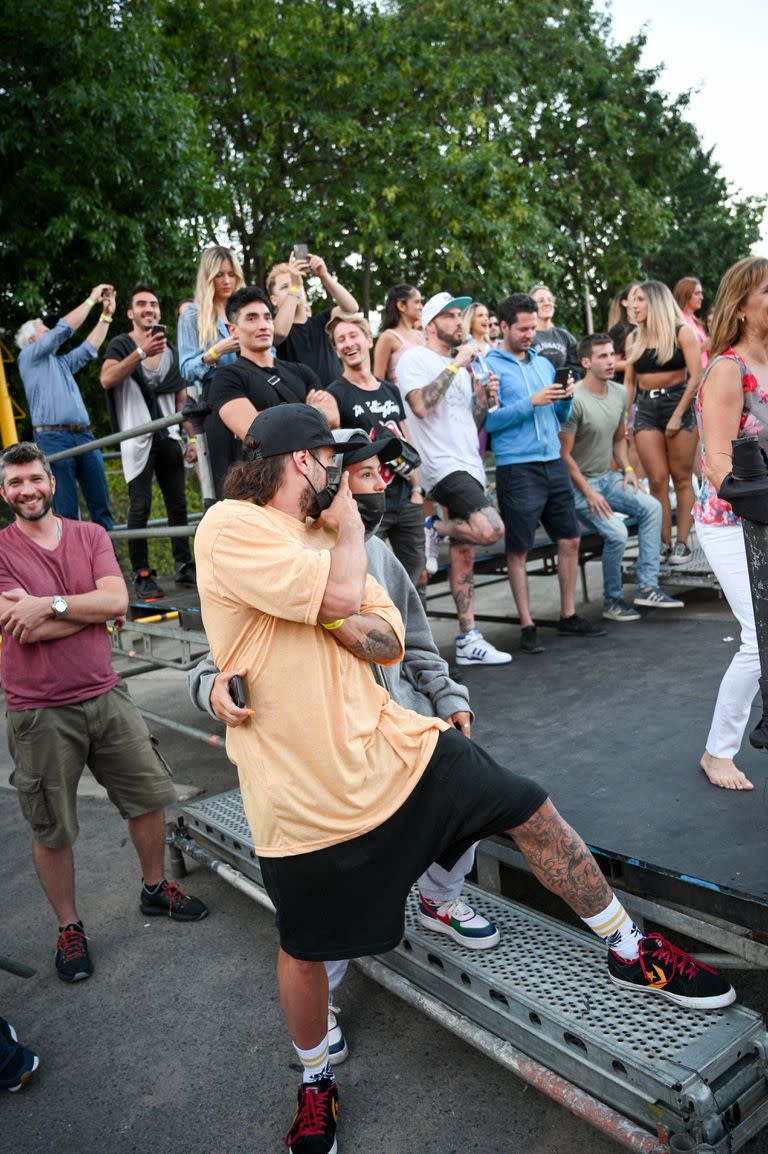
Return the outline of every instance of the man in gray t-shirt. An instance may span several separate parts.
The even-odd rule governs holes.
[[[661,505],[656,499],[641,490],[629,460],[625,431],[626,394],[623,387],[612,380],[615,358],[613,344],[608,334],[598,333],[584,338],[578,345],[578,357],[585,375],[577,385],[570,418],[563,424],[560,434],[562,455],[568,466],[575,493],[577,514],[586,527],[603,537],[604,618],[621,622],[639,620],[638,607],[661,608],[682,608],[683,603],[668,596],[658,586],[661,542]],[[637,588],[633,608],[623,599],[621,562],[628,538],[625,516],[636,518],[638,526]],[[619,470],[612,467],[615,458]]]

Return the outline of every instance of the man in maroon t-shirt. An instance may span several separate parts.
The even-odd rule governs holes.
[[[47,459],[37,445],[23,441],[0,455],[0,494],[15,515],[15,523],[0,531],[0,627],[3,639],[1,677],[8,709],[8,741],[15,768],[10,780],[18,792],[22,812],[33,832],[33,856],[39,879],[60,923],[55,965],[60,978],[73,983],[93,973],[85,933],[75,902],[73,845],[78,831],[76,804],[77,785],[86,763],[127,822],[143,871],[140,911],[193,922],[207,915],[207,907],[164,878],[164,806],[176,801],[168,767],[156,750],[146,725],[111,665],[106,620],[123,618],[128,602],[127,589],[105,530],[96,524],[59,518],[52,511],[55,482]]]

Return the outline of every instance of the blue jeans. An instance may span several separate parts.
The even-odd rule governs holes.
[[[79,508],[77,486],[79,481],[92,521],[101,525],[109,532],[113,527],[113,521],[109,506],[109,498],[102,455],[99,450],[53,462],[51,466],[56,482],[56,491],[53,504],[55,512],[61,516],[75,520],[79,519]],[[35,441],[48,456],[94,440],[92,433],[78,433],[62,430],[61,431],[35,432]]]
[[[636,579],[638,588],[658,588],[662,514],[661,504],[657,499],[631,487],[624,488],[622,473],[610,471],[588,480],[592,488],[603,496],[614,511],[614,515],[608,518],[591,516],[585,496],[575,489],[576,508],[579,519],[589,530],[599,533],[604,539],[602,561],[605,603],[609,604],[622,599],[621,563],[629,532],[622,518],[615,514],[621,513],[637,518],[639,548]]]

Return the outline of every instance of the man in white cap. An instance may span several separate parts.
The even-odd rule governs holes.
[[[502,665],[511,662],[512,656],[493,647],[475,627],[473,573],[475,545],[490,546],[503,535],[503,522],[485,494],[485,472],[478,445],[478,430],[483,426],[489,406],[485,387],[474,385],[468,367],[480,351],[474,340],[463,343],[462,314],[471,302],[471,297],[453,297],[447,291],[432,296],[423,307],[422,320],[427,345],[408,347],[398,363],[398,385],[415,419],[408,420],[411,437],[421,457],[421,476],[425,488],[444,511],[444,517],[429,517],[426,526],[427,569],[435,572],[439,545],[442,539],[450,540],[450,584],[457,610],[460,631],[456,639],[456,663],[462,665]]]

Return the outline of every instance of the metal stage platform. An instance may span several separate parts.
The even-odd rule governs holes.
[[[768,1123],[768,1037],[760,1014],[738,1005],[710,1013],[682,1009],[660,999],[636,997],[613,986],[607,975],[604,947],[590,935],[519,904],[468,885],[469,900],[501,929],[502,943],[493,950],[471,953],[418,925],[415,892],[408,902],[405,937],[399,948],[372,963],[405,980],[396,991],[415,990],[431,1005],[441,1007],[449,1029],[453,1020],[472,1023],[466,1039],[490,1052],[507,1044],[636,1125],[625,1132],[626,1144],[636,1150],[724,1152],[738,1151]],[[260,886],[261,876],[238,789],[187,806],[175,835],[177,846],[189,852],[194,842]]]

